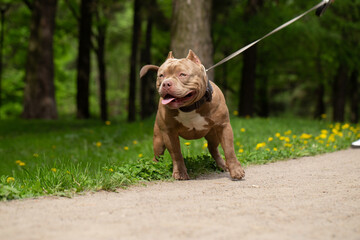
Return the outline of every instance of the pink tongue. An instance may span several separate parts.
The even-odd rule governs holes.
[[[174,100],[176,99],[174,98],[169,98],[165,99],[162,99],[162,104],[165,105],[173,101]]]

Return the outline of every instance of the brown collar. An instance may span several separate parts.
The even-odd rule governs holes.
[[[199,108],[206,102],[211,102],[212,98],[213,89],[211,85],[209,79],[208,81],[207,88],[205,93],[203,97],[202,98],[191,105],[178,108],[183,112],[190,112]]]

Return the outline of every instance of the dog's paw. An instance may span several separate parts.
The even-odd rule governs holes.
[[[188,180],[190,179],[187,173],[188,172],[173,172],[172,176],[173,176],[174,179],[179,180]]]
[[[240,180],[241,179],[245,177],[245,172],[241,166],[239,165],[241,164],[238,165],[234,167],[229,169],[230,171],[230,175],[232,179]]]

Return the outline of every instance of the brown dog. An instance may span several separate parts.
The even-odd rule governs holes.
[[[204,137],[208,142],[208,149],[219,167],[225,170],[229,170],[230,174],[233,179],[242,179],[245,173],[235,155],[233,143],[233,133],[229,118],[229,114],[224,97],[221,91],[214,83],[209,81],[204,67],[197,56],[190,50],[188,56],[182,59],[175,59],[170,52],[166,60],[160,67],[153,65],[147,65],[142,68],[140,72],[140,77],[144,76],[150,69],[158,71],[156,86],[160,96],[160,100],[154,128],[153,149],[154,147],[154,160],[168,149],[173,161],[173,178],[180,180],[185,180],[189,179],[183,157],[181,153],[179,136],[185,139],[198,139]],[[221,156],[218,149],[219,143],[222,147],[226,158],[226,164]]]

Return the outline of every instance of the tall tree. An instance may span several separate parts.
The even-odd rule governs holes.
[[[212,1],[204,0],[173,0],[172,26],[171,27],[171,49],[173,52],[175,57],[179,58],[186,57],[187,54],[190,48],[197,54],[206,68],[213,65],[213,47],[211,35],[211,17]],[[209,79],[213,80],[214,76],[213,69],[208,72]]]
[[[89,90],[90,68],[90,61],[91,39],[91,33],[93,5],[93,0],[82,0],[80,10],[79,33],[78,57],[77,64],[77,94],[76,98],[77,106],[77,118],[81,119],[90,117],[89,106]]]
[[[141,31],[141,12],[140,14],[141,6],[141,1],[139,0],[134,0],[134,4],[133,9],[134,10],[133,17],[132,39],[132,43],[130,63],[129,84],[128,108],[128,121],[130,122],[135,121],[136,117],[136,105],[135,107],[136,92],[137,66],[139,47],[139,43]]]
[[[240,92],[239,97],[238,108],[239,116],[253,116],[254,112],[256,84],[256,77],[257,55],[257,46],[256,44],[243,53],[243,61],[242,78],[240,84]],[[248,0],[244,15],[244,22],[246,23],[252,17],[257,14],[257,13],[264,3],[264,0]]]
[[[95,51],[97,58],[98,69],[99,75],[99,82],[100,104],[100,111],[101,119],[105,122],[108,118],[108,107],[106,95],[106,75],[105,52],[106,34],[108,23],[104,16],[102,17],[101,18],[100,13],[102,11],[99,0],[97,3],[96,21],[97,19],[97,34],[95,35],[97,44],[97,47],[95,47]]]
[[[344,64],[340,63],[333,84],[333,121],[338,122],[343,122],[345,119],[345,109],[346,99],[348,76],[348,68]]]
[[[30,5],[32,12],[32,16],[30,26],[30,35],[26,68],[24,102],[24,107],[22,117],[27,118],[34,118],[53,119],[57,118],[57,111],[55,98],[54,75],[53,50],[53,37],[55,25],[55,19],[57,0],[36,0]]]

